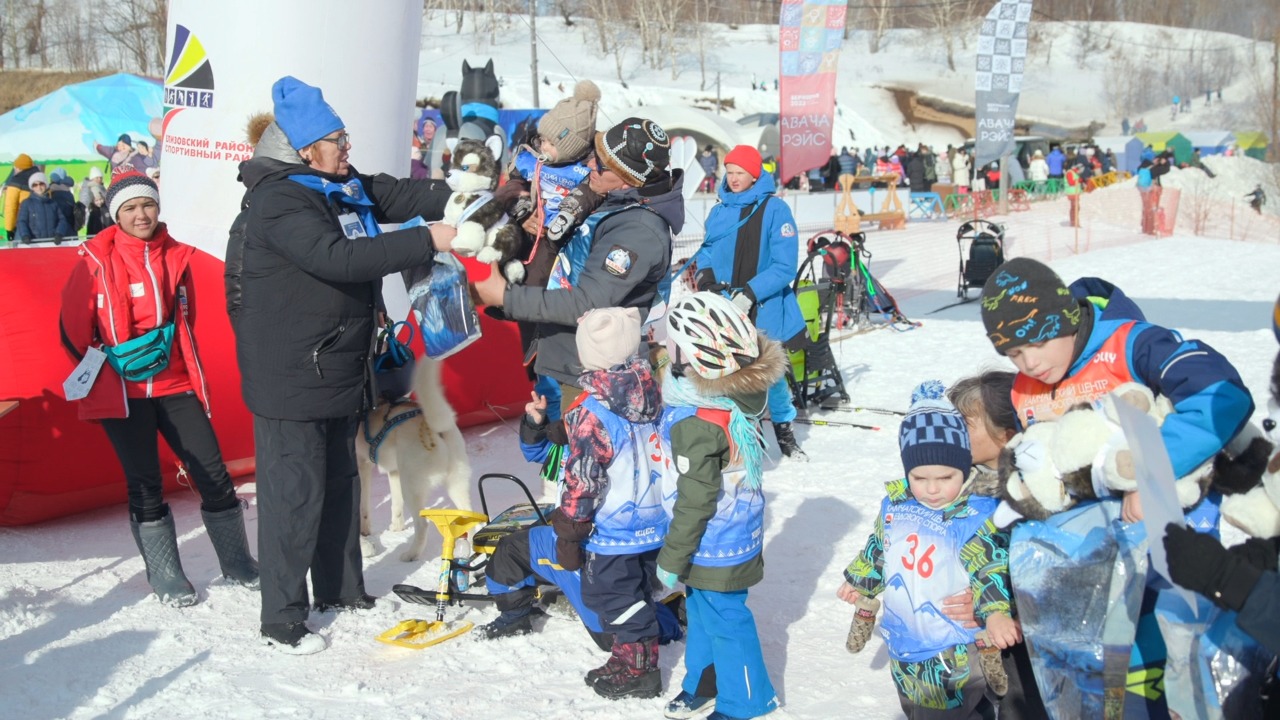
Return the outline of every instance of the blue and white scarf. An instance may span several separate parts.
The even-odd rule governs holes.
[[[697,407],[726,410],[730,413],[729,434],[743,460],[746,477],[745,484],[748,489],[760,490],[762,480],[764,439],[758,423],[759,413],[745,414],[734,400],[726,396],[705,396],[699,393],[690,380],[668,372],[665,376],[662,389],[663,401],[667,407]]]

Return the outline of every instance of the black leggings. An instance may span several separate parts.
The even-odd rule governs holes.
[[[164,397],[128,399],[129,417],[103,420],[102,425],[125,471],[131,516],[139,523],[162,519],[168,512],[162,496],[163,477],[159,459],[157,433],[162,436],[187,469],[202,499],[202,509],[212,513],[233,508],[238,500],[220,451],[216,436],[202,405],[192,392]]]

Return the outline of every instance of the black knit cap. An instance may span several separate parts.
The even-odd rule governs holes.
[[[1044,263],[1028,258],[1014,258],[999,266],[987,280],[981,293],[982,317],[987,334],[998,353],[1005,354],[1013,348],[1076,334],[1080,325],[1082,308],[1058,275]]]
[[[632,187],[640,187],[667,176],[667,168],[670,162],[670,141],[663,128],[653,121],[630,117],[605,132],[596,134],[595,145],[597,156],[606,168],[615,172]]]

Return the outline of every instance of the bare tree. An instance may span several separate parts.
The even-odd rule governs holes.
[[[954,53],[958,35],[962,38],[972,29],[969,22],[972,18],[976,8],[973,0],[938,0],[924,9],[927,20],[935,32],[943,40],[948,70],[955,71]]]
[[[1280,26],[1271,31],[1270,42],[1255,42],[1253,60],[1250,64],[1251,71],[1250,82],[1253,99],[1250,103],[1252,118],[1256,124],[1271,140],[1268,150],[1268,158],[1274,162],[1280,159],[1280,141],[1276,140],[1280,137]]]
[[[870,53],[874,54],[879,52],[882,46],[885,35],[892,26],[893,16],[893,0],[868,0],[864,7],[863,11],[868,18],[870,29],[868,37],[868,48]]]

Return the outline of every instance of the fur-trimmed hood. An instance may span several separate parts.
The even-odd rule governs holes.
[[[779,343],[759,332],[758,337],[759,356],[754,363],[725,377],[714,379],[704,379],[689,371],[685,376],[699,394],[708,397],[724,396],[733,398],[765,392],[784,375],[787,360]]]

